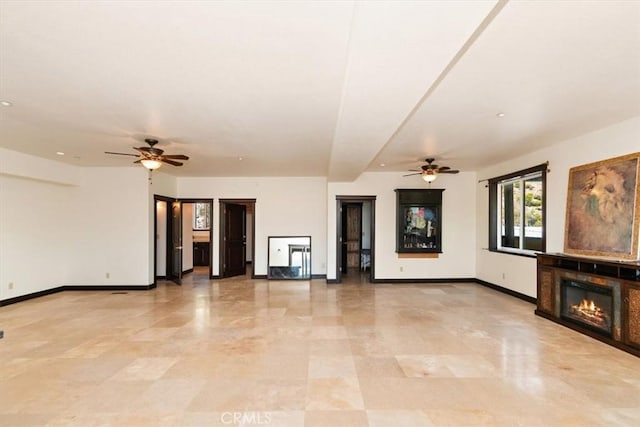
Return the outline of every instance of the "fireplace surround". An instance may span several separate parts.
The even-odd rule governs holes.
[[[640,357],[640,262],[618,261],[579,257],[562,254],[537,254],[537,285],[538,289],[536,314]]]

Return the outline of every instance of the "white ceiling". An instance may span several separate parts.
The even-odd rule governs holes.
[[[168,154],[185,153],[192,158],[182,167],[163,166],[163,171],[181,176],[328,176],[330,181],[351,181],[365,171],[403,171],[418,166],[424,157],[435,157],[455,169],[473,170],[640,114],[640,1],[562,2],[431,1],[219,2],[25,2],[0,0],[0,99],[13,102],[13,107],[0,107],[0,147],[83,166],[125,166],[134,158],[105,155],[104,151],[133,152],[145,137],[156,137]]]

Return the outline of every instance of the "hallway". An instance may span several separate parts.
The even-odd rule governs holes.
[[[500,426],[633,425],[640,417],[640,361],[635,357],[533,315],[534,305],[474,284],[405,285],[327,284],[323,281],[271,281],[234,278],[217,281],[200,280],[195,273],[180,286],[165,281],[152,291],[108,292],[64,292],[1,308],[5,337],[0,344],[0,426],[50,425],[191,426],[231,425],[229,416],[262,417],[275,426],[411,426],[487,425]]]

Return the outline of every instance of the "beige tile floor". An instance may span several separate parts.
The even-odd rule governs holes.
[[[64,292],[0,308],[0,326],[6,333],[0,344],[0,426],[213,426],[220,425],[333,426],[640,426],[640,359],[533,315],[533,305],[475,284],[396,285],[349,283],[327,286],[324,281],[272,281],[237,278],[211,282],[197,273],[187,276],[183,287],[163,282],[154,290],[121,294],[109,292]]]

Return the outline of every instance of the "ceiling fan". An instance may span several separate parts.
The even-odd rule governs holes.
[[[409,170],[416,173],[407,174],[403,176],[422,175],[423,180],[430,183],[436,180],[438,174],[456,174],[460,172],[459,170],[454,170],[447,166],[440,166],[432,163],[436,160],[433,158],[426,158],[425,160],[428,164],[421,166],[421,170]]]
[[[181,166],[184,164],[175,160],[189,160],[188,156],[180,154],[174,155],[164,155],[164,150],[153,147],[158,143],[158,139],[148,138],[143,139],[150,146],[136,147],[132,147],[140,153],[138,154],[134,154],[114,152],[105,152],[105,154],[121,155],[139,157],[139,159],[133,163],[141,163],[146,168],[150,170],[158,169],[164,163],[165,163],[175,166]]]

